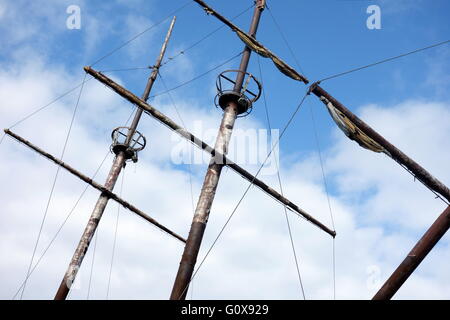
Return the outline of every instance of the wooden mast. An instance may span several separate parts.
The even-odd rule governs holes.
[[[186,296],[202,241],[211,208],[213,202],[223,166],[223,160],[213,156],[208,167],[199,199],[197,205],[189,234],[174,284],[170,298],[172,300],[184,300]],[[222,121],[216,141],[215,148],[224,155],[227,155],[228,147],[239,107],[237,102],[231,101],[225,107]],[[237,93],[241,93],[243,82],[245,77],[251,54],[250,48],[245,47],[233,91]],[[249,33],[253,37],[255,38],[261,15],[265,7],[265,0],[257,0]]]

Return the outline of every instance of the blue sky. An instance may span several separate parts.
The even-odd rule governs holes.
[[[334,208],[343,234],[341,260],[359,260],[351,271],[344,262],[337,268],[342,271],[340,298],[368,298],[374,289],[366,290],[366,266],[379,265],[385,279],[443,207],[422,187],[387,158],[361,149],[337,130],[322,103],[310,96],[281,141],[280,158],[286,193],[329,224],[311,114],[313,110]],[[0,126],[6,127],[80,82],[84,78],[83,66],[91,64],[135,35],[161,20],[186,1],[74,1],[43,1],[0,1],[0,39],[3,46],[0,55],[1,101],[8,101],[11,106],[1,105]],[[346,0],[294,1],[267,1],[271,11],[284,33],[305,75],[313,82],[327,76],[449,39],[450,29],[448,18],[450,3],[445,0],[423,0],[369,1]],[[448,44],[325,82],[322,87],[426,167],[446,184],[450,183],[446,165],[450,158],[446,138],[450,132],[449,69],[450,50]],[[173,213],[177,208],[163,192],[176,189],[180,204],[190,207],[190,199],[187,167],[170,163],[170,132],[145,116],[141,126],[149,141],[141,162],[133,169],[149,179],[141,179],[136,173],[128,184],[131,199],[151,212],[158,211],[168,224],[179,218]],[[73,146],[65,157],[85,172],[93,172],[109,144],[109,132],[115,126],[123,124],[131,111],[129,104],[91,80],[86,87],[73,135]],[[242,50],[243,46],[235,34],[225,27],[192,49],[165,65],[160,71],[168,88],[172,88],[227,60]],[[213,106],[215,77],[221,70],[238,68],[239,58],[190,84],[171,92],[189,129],[193,129],[196,120],[201,120],[209,128],[217,128],[222,113]],[[272,128],[282,129],[304,94],[306,86],[283,76],[270,61],[260,58]],[[57,155],[60,151],[65,125],[76,99],[74,92],[58,104],[21,124],[16,130]],[[98,70],[144,67],[154,63],[170,21],[168,19],[94,66]],[[221,25],[215,18],[208,16],[197,4],[193,3],[177,13],[177,21],[166,57],[171,57]],[[437,252],[402,297],[426,298],[430,297],[449,298],[450,287],[443,279],[444,269],[435,270],[438,262],[448,260],[450,249],[447,235]],[[314,298],[329,298],[329,273],[319,268],[330,257],[323,252],[316,255],[304,247],[307,286]],[[24,268],[33,243],[34,234],[23,238],[16,258],[0,266],[3,274],[20,269],[11,279],[3,278],[5,290],[0,292],[2,298],[9,298],[25,272]],[[292,66],[297,67],[269,13],[264,11],[257,38]],[[52,166],[31,155],[8,141],[0,149],[13,152],[21,160],[7,159],[3,167],[13,166],[25,172],[24,168],[41,168],[32,181],[41,181],[53,175]],[[217,198],[217,211],[230,211],[246,184],[238,177],[232,178],[226,173]],[[139,96],[143,90],[149,72],[140,70],[107,73]],[[227,1],[209,0],[208,4],[230,19],[249,7],[252,1],[232,0]],[[212,262],[212,267],[236,248],[240,235],[254,235],[254,242],[273,222],[264,220],[261,230],[239,229],[229,237],[230,245],[223,247],[223,257]],[[237,128],[267,127],[262,97],[247,118],[237,120]],[[63,176],[56,208],[70,207],[70,201],[82,186]],[[54,250],[53,262],[62,252],[69,256],[86,218],[73,223],[63,247]],[[8,212],[21,214],[16,204],[24,194],[20,186],[31,184],[21,172],[17,178],[17,188],[8,191]],[[283,278],[268,297],[297,298],[292,278]],[[145,270],[146,259],[139,259],[131,240],[127,238],[123,254],[141,267],[123,263],[124,270]],[[81,7],[81,30],[66,29],[66,7],[74,4]],[[167,273],[163,286],[169,287],[179,256],[174,254],[161,262],[155,272]],[[366,27],[367,7],[374,4],[381,7],[381,30],[370,30]],[[224,291],[208,288],[206,276],[199,284],[199,297],[219,298],[233,293],[233,285]],[[321,247],[308,241],[327,241],[319,234],[299,228],[298,246]],[[179,122],[166,94],[149,101]],[[146,202],[146,197],[137,195],[142,187],[150,188],[162,200],[156,209]],[[194,200],[200,189],[205,166],[194,166]],[[53,288],[37,281],[28,297],[49,298],[39,295],[38,287],[51,294]],[[43,279],[62,272],[66,261],[61,261],[55,269],[43,267]],[[252,195],[247,204],[267,205],[260,210],[272,211],[263,196]],[[257,282],[259,278],[249,272],[247,265],[237,263],[231,267]],[[248,29],[252,10],[234,20],[244,30]],[[253,55],[248,71],[260,78],[257,55]],[[186,233],[191,219],[188,214],[174,224]],[[25,227],[34,231],[43,211],[36,209],[35,220],[28,221]],[[284,234],[280,223],[279,229],[269,230],[275,242]],[[225,214],[209,227],[212,239]],[[33,196],[42,206],[47,194],[45,187],[40,194]],[[118,283],[126,282],[130,274],[117,271]],[[96,193],[94,191],[82,207],[88,212]],[[240,297],[258,297],[260,293],[247,289]],[[4,243],[16,238],[9,231],[3,230]],[[278,277],[286,265],[274,265],[273,274]],[[156,81],[153,93],[165,91],[161,81]],[[158,189],[149,182],[157,179],[168,184]],[[49,238],[57,224],[49,217]],[[12,179],[7,169],[0,172],[1,179]],[[352,254],[346,244],[361,242]],[[275,176],[263,178],[278,188]],[[23,222],[14,220],[14,230],[20,230]],[[242,209],[249,217],[253,209],[250,205]],[[104,253],[104,265],[108,264],[109,246]],[[122,297],[140,298],[125,290]],[[416,208],[434,212],[425,217]],[[107,240],[111,240],[110,228],[104,227]],[[86,151],[91,152],[92,160],[81,155]],[[428,292],[434,288],[435,292],[429,296],[416,291]],[[226,194],[226,186],[233,188],[233,194]],[[138,227],[129,222],[127,231]],[[257,166],[248,166],[255,173]],[[142,276],[145,283],[153,281]]]

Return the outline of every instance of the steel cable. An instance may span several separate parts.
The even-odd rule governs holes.
[[[58,236],[62,229],[77,207],[82,198],[86,192],[90,185],[86,185],[85,189],[82,192],[72,208],[58,229],[56,233],[43,252],[31,270],[29,274],[21,284],[12,298],[13,300],[17,296],[27,281],[39,264]],[[94,173],[92,179],[96,177],[110,153],[109,149],[106,154],[101,163]],[[129,117],[127,123],[129,122],[131,118],[135,111],[136,107],[135,107]]]
[[[47,202],[45,210],[40,226],[37,238],[34,247],[33,251],[26,275],[27,280],[34,260],[35,255],[41,236],[42,232],[53,195],[61,167],[58,165]],[[60,159],[62,160],[64,157],[75,118],[83,90],[85,80],[87,75],[85,74],[79,93],[73,113],[70,122],[68,131],[66,135],[64,144]],[[27,281],[26,279],[19,299],[22,299],[26,288]]]
[[[287,206],[283,204],[283,207],[289,235],[291,246],[293,253],[295,263],[301,291],[303,296],[303,299],[306,300],[305,292],[302,279],[298,260],[294,242],[293,239],[292,232],[289,219],[287,212]],[[272,130],[270,118],[268,108],[266,95],[264,88],[262,93],[265,110],[266,119],[268,127],[270,134],[270,138],[272,138],[271,134]],[[279,184],[281,194],[284,198],[284,193],[280,174],[280,170],[278,162],[276,156],[274,157],[277,170],[277,176]],[[263,89],[264,87],[264,83],[261,65],[260,58],[261,57],[257,56],[258,66],[260,75],[260,79]]]
[[[394,60],[413,54],[439,46],[446,44],[450,42],[450,40],[446,40],[446,41],[441,42],[428,46],[411,51],[392,57],[381,60],[370,64],[355,68],[323,78],[317,82],[321,82],[335,78],[358,71],[364,69],[381,64]]]

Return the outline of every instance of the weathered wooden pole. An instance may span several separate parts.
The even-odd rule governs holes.
[[[55,300],[65,300],[68,294],[90,244],[103,214],[109,199],[108,193],[103,192],[100,196],[91,215],[88,223],[85,229],[67,270],[55,296]],[[132,123],[129,129],[125,142],[122,146],[123,148],[117,152],[112,166],[107,178],[104,186],[108,191],[112,191],[123,167],[128,159],[132,157],[134,152],[128,152],[128,149],[135,133],[142,113],[142,109],[138,108]],[[148,81],[142,97],[143,100],[147,100],[161,64],[164,55],[171,35],[176,18],[174,17],[170,25],[168,32],[156,63],[153,67],[153,71]]]
[[[193,272],[214,198],[222,169],[224,165],[223,158],[213,156],[208,167],[199,199],[197,205],[189,234],[176,277],[170,298],[172,300],[184,300],[186,296]],[[235,121],[239,111],[238,103],[234,101],[230,101],[224,108],[224,113],[223,117],[216,140],[215,147],[221,154],[227,155],[228,148]],[[246,47],[243,54],[233,91],[237,93],[241,92],[244,79],[248,65],[251,53],[250,49]],[[265,7],[265,0],[257,0],[249,33],[253,37],[255,37],[258,27],[261,15]]]
[[[435,221],[418,242],[399,266],[379,290],[373,298],[373,300],[387,300],[391,299],[409,277],[433,248],[442,237],[450,228],[450,205]]]

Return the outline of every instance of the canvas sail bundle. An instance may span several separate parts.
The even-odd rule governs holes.
[[[375,141],[368,136],[354,123],[340,111],[326,98],[323,96],[319,98],[326,106],[330,114],[334,121],[340,129],[344,132],[346,136],[352,140],[356,141],[360,146],[364,148],[378,153],[382,152],[388,155],[390,155],[388,151]]]
[[[240,39],[253,51],[265,58],[270,58],[278,69],[284,74],[289,77],[297,81],[305,82],[306,79],[303,77],[295,70],[280,59],[267,49],[265,48],[247,34],[237,29],[234,30]]]
[[[326,105],[329,112],[334,121],[343,132],[352,140],[356,141],[361,147],[378,153],[382,152],[390,156],[389,152],[378,143],[367,135],[354,123],[340,111],[325,97],[321,96],[320,99]],[[243,32],[238,29],[234,29],[239,38],[254,52],[265,58],[270,58],[278,69],[287,76],[295,80],[305,82],[306,79],[284,62],[263,46],[258,43],[254,38]]]

